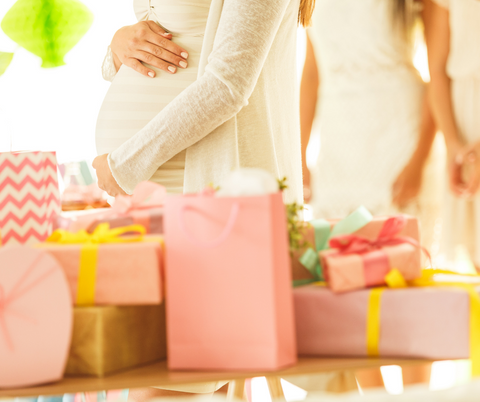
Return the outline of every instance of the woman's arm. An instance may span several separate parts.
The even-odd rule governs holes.
[[[422,102],[421,117],[419,131],[419,136],[416,148],[407,164],[394,183],[392,190],[392,200],[393,204],[400,208],[404,207],[411,201],[417,197],[421,189],[423,170],[431,149],[436,132],[436,128],[428,96],[428,86]],[[423,0],[423,6],[422,17],[425,35],[431,26],[432,8],[432,0]]]
[[[289,0],[225,0],[213,50],[210,56],[204,75],[184,91],[168,105],[143,129],[110,154],[108,160],[112,174],[119,186],[127,193],[132,193],[136,185],[141,181],[148,180],[159,167],[178,153],[199,141],[225,122],[234,116],[246,105],[253,91],[279,27],[283,19]]]
[[[307,32],[307,46],[305,63],[302,75],[300,90],[300,105],[301,139],[302,161],[304,192],[304,199],[307,204],[311,197],[310,185],[311,186],[310,172],[307,166],[306,159],[306,153],[311,133],[316,110],[319,82],[319,74],[313,46],[313,45]]]
[[[432,110],[437,126],[442,132],[444,136],[448,154],[448,158],[450,182],[450,187],[453,192],[459,196],[462,192],[461,161],[457,160],[463,146],[464,145],[456,124],[453,110],[451,92],[451,81],[447,74],[447,64],[450,48],[449,10],[433,3],[430,27],[427,31],[426,39],[429,50],[429,62],[431,81],[429,93]]]

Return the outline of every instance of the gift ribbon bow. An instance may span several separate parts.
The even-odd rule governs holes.
[[[326,220],[320,219],[309,222],[314,228],[315,248],[308,248],[298,261],[313,275],[313,279],[305,281],[303,280],[294,282],[294,286],[312,282],[322,281],[324,279],[321,264],[318,253],[323,250],[328,249],[330,239],[336,236],[353,233],[359,230],[373,220],[373,217],[365,207],[361,206],[347,217],[336,224],[331,229],[331,224]]]
[[[14,350],[14,344],[10,333],[8,329],[7,322],[5,316],[7,312],[7,309],[11,303],[28,292],[48,277],[55,272],[55,267],[49,270],[36,277],[34,280],[27,283],[30,275],[33,271],[44,254],[39,254],[26,270],[17,282],[13,286],[7,295],[2,285],[0,283],[0,333],[3,333],[5,341],[9,350]],[[33,321],[33,320],[25,316],[10,309],[8,312],[17,317],[29,321]]]
[[[96,282],[98,249],[100,244],[109,243],[125,243],[142,241],[146,231],[144,227],[140,225],[132,225],[111,230],[108,223],[102,223],[90,234],[84,230],[73,233],[60,229],[54,231],[50,237],[46,240],[48,243],[67,244],[82,244],[79,267],[76,304],[79,305],[93,305],[95,300],[95,292]],[[128,233],[137,233],[137,235],[126,237],[120,237]]]
[[[407,286],[414,287],[429,287],[454,288],[463,290],[468,294],[470,302],[469,337],[470,358],[472,363],[472,376],[480,376],[480,297],[475,287],[480,283],[480,275],[466,275],[444,270],[427,269],[422,271],[422,277],[412,281],[406,282],[397,270],[393,270],[387,275],[386,280],[390,287],[394,287],[399,288]],[[381,300],[383,293],[387,288],[375,288],[370,291],[367,314],[367,326],[366,333],[367,343],[366,347],[368,356],[379,356],[379,349],[381,330]],[[451,278],[449,281],[441,281],[435,278],[436,276],[440,277]],[[472,279],[476,280],[476,283],[472,283]]]
[[[132,211],[160,207],[164,205],[166,197],[166,190],[163,186],[150,182],[142,182],[136,187],[132,196],[127,196],[121,195],[117,196],[111,210],[120,215],[125,215]]]
[[[334,257],[352,254],[360,254],[383,248],[386,246],[393,246],[405,243],[409,243],[415,247],[420,249],[424,252],[431,264],[431,256],[427,249],[421,246],[417,240],[407,236],[397,236],[405,228],[407,221],[406,216],[399,215],[390,218],[386,220],[376,240],[370,240],[353,234],[341,235],[331,238],[329,242],[331,248],[338,251],[330,256]]]

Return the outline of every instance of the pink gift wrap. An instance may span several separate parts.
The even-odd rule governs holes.
[[[55,224],[55,229],[61,228],[74,232],[81,230],[86,230],[92,233],[98,225],[102,223],[109,223],[111,228],[115,228],[137,224],[144,226],[148,234],[163,234],[163,208],[166,197],[166,188],[156,183],[148,182],[142,182],[136,187],[133,196],[128,196],[120,195],[115,198],[115,202],[111,208],[98,209],[89,211],[67,212],[58,217]]]
[[[390,216],[377,216],[373,217],[372,221],[359,230],[351,234],[365,238],[371,241],[375,240],[380,233],[386,221],[393,216],[399,216],[397,215]],[[420,236],[418,219],[411,216],[402,214],[406,221],[404,228],[398,233],[398,236],[410,237],[418,242],[420,241]],[[306,249],[294,253],[292,261],[292,268],[294,279],[298,280],[307,279],[313,279],[312,275],[299,261],[300,258],[306,250]],[[304,232],[304,239],[311,245],[315,245],[315,240],[314,227],[307,223]],[[329,219],[332,228],[342,219]]]
[[[109,223],[111,229],[136,224],[144,226],[147,234],[163,234],[163,225],[164,207],[159,207],[150,209],[129,212],[126,216],[118,214],[110,208],[103,208],[80,211],[75,211],[63,212],[55,218],[54,229],[64,229],[72,232],[76,232],[80,230],[86,230],[91,234],[100,223]]]
[[[412,280],[421,277],[421,249],[408,243],[404,243],[397,245],[384,247],[380,250],[376,250],[361,254],[338,255],[335,249],[327,250],[319,253],[322,264],[324,275],[329,287],[336,292],[344,292],[368,287],[381,285],[385,284],[385,276],[394,268],[400,271],[405,280]]]
[[[383,291],[381,302],[380,333],[379,352],[382,357],[395,357],[437,359],[469,359],[469,321],[470,301],[467,292],[458,289],[432,288],[407,288]],[[367,356],[366,330],[367,326],[367,310],[370,290],[363,290],[342,294],[336,294],[324,287],[311,285],[294,289],[294,299],[296,319],[297,346],[300,355],[321,356]]]
[[[26,152],[16,153],[6,152],[0,154],[0,228],[2,244],[30,244],[43,241],[48,237],[52,230],[53,217],[61,211],[58,185],[56,156],[54,152]]]
[[[69,289],[64,274],[56,261],[47,253],[24,246],[7,246],[0,249],[0,388],[20,388],[60,380],[63,376],[69,352],[72,329],[72,309]]]
[[[295,341],[290,267],[285,209],[281,194],[254,197],[224,198],[205,195],[172,197],[167,200],[165,218],[165,239],[167,247],[166,260],[168,365],[170,369],[207,370],[274,370],[295,364],[297,357]]]
[[[152,237],[152,241],[147,241],[124,243],[100,244],[98,251],[95,291],[95,305],[147,305],[160,304],[163,298],[162,285],[162,250],[161,243]],[[73,301],[76,301],[80,256],[82,244],[62,245],[51,243],[42,243],[39,247],[46,251],[58,261],[66,275]]]

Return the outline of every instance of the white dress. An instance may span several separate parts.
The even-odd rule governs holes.
[[[320,154],[312,174],[313,205],[315,217],[334,218],[343,217],[359,206],[364,204],[373,214],[384,214],[391,210],[392,184],[411,156],[418,139],[424,85],[412,61],[412,47],[392,22],[391,0],[317,0],[312,29],[308,31],[313,44],[320,75],[320,85],[313,133],[320,133]]]
[[[98,154],[110,153],[119,147],[143,128],[162,110],[174,99],[197,79],[198,69],[204,34],[207,22],[211,0],[197,0],[193,3],[188,0],[177,0],[172,4],[172,0],[134,0],[134,8],[138,21],[153,20],[173,35],[172,41],[176,43],[189,53],[187,69],[178,68],[174,75],[150,66],[157,73],[154,79],[144,76],[124,64],[115,75],[111,86],[105,98],[99,113],[96,129],[96,141]],[[149,180],[163,184],[169,193],[182,193],[183,187],[186,151],[184,150],[162,165]],[[104,67],[111,67],[110,60]]]
[[[456,123],[459,132],[467,144],[480,141],[480,0],[436,0],[440,5],[449,9],[450,27],[450,52],[447,64],[447,73],[451,80],[452,101]],[[480,193],[471,200],[460,199],[447,192],[444,213],[442,236],[442,249],[445,253],[448,262],[454,262],[457,246],[465,245],[476,266],[480,266]]]

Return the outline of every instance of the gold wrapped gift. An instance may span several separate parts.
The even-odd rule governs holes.
[[[141,306],[108,306],[78,307],[74,308],[74,323],[71,350],[66,369],[66,375],[92,375],[100,377],[122,370],[164,359],[166,358],[165,306],[161,305]]]

